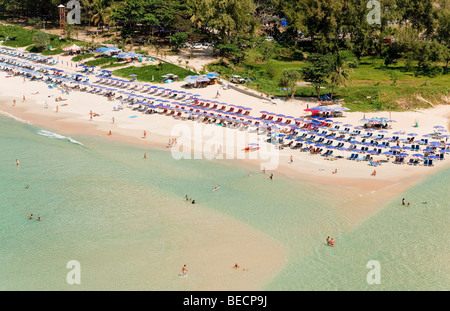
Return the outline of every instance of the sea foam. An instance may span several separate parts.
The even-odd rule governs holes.
[[[64,136],[53,132],[41,129],[35,133],[37,133],[39,135],[54,139],[66,140],[74,144],[80,145],[83,146],[83,144],[69,137]]]

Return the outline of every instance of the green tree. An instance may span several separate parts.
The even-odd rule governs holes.
[[[290,92],[291,98],[292,99],[294,98],[296,87],[296,83],[301,79],[301,75],[299,71],[293,69],[283,70],[282,75],[279,84],[279,86],[286,89],[286,96],[288,97]]]
[[[41,51],[49,44],[50,40],[49,36],[48,34],[41,31],[37,31],[34,35],[32,40],[34,45],[37,49]]]
[[[301,69],[301,74],[304,81],[310,82],[315,89],[318,100],[320,97],[320,89],[327,86],[328,84],[327,80],[331,72],[332,66],[332,61],[329,56],[318,54],[311,54],[307,59],[306,65]]]
[[[253,0],[188,0],[188,2],[192,8],[194,17],[191,20],[207,25],[210,30],[218,31],[218,35],[220,43],[228,43],[240,34],[247,33],[253,33],[258,25],[256,19],[253,14],[255,9]]]
[[[287,0],[283,5],[283,11],[289,21],[289,28],[294,28],[294,33],[300,30],[310,37],[312,41],[313,47],[316,52],[324,54],[334,50],[338,41],[343,39],[343,35],[340,31],[343,21],[344,12],[347,7],[346,1],[312,0]]]
[[[330,81],[332,86],[331,99],[333,98],[334,90],[335,87],[341,87],[346,86],[348,80],[350,80],[353,68],[357,66],[357,62],[356,58],[353,53],[349,51],[345,51],[339,50],[332,57],[330,67]]]
[[[168,37],[170,39],[170,43],[172,47],[173,51],[178,52],[180,49],[186,42],[188,38],[188,34],[184,32],[178,32],[173,35]]]

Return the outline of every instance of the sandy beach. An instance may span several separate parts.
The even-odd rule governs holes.
[[[416,166],[392,163],[392,159],[375,168],[369,165],[367,161],[356,162],[345,159],[328,160],[322,156],[285,148],[272,154],[276,161],[270,163],[251,153],[243,153],[242,148],[257,139],[258,135],[251,135],[242,131],[203,124],[197,121],[183,120],[159,114],[143,114],[128,108],[117,110],[120,101],[109,101],[106,97],[77,91],[66,94],[55,88],[51,89],[44,83],[18,77],[8,77],[3,70],[0,74],[0,108],[2,114],[22,120],[36,126],[67,136],[91,135],[105,139],[138,146],[151,157],[151,150],[157,149],[170,151],[173,156],[177,156],[189,146],[189,154],[193,157],[197,156],[204,159],[213,158],[219,145],[227,146],[227,138],[237,147],[226,152],[233,161],[222,160],[225,164],[238,165],[248,169],[249,173],[260,174],[263,168],[267,168],[266,175],[283,176],[295,181],[304,181],[329,187],[332,193],[342,197],[344,202],[352,201],[351,207],[338,212],[348,214],[348,228],[354,228],[380,210],[393,198],[437,171],[449,166],[449,160],[435,161],[433,167]],[[284,247],[260,232],[230,218],[225,219],[220,215],[208,215],[218,221],[215,231],[216,238],[222,238],[224,247],[208,258],[200,258],[201,254],[196,258],[190,258],[190,262],[198,262],[198,266],[190,268],[200,270],[207,260],[220,261],[224,266],[217,271],[222,277],[219,283],[211,271],[205,271],[203,277],[205,282],[198,290],[258,289],[269,281],[282,269],[286,260]],[[355,126],[364,125],[360,120],[375,117],[395,120],[387,136],[392,136],[394,132],[415,133],[419,136],[432,133],[435,126],[442,126],[449,131],[450,105],[442,105],[429,109],[404,112],[344,112],[344,116],[335,120]],[[251,115],[258,118],[262,110],[298,117],[309,115],[305,109],[311,106],[311,102],[296,100],[286,101],[277,99],[276,104],[229,89],[224,89],[219,85],[212,85],[205,88],[188,90],[203,98],[252,108]],[[234,261],[236,252],[246,250],[246,264],[253,272],[239,278],[239,286],[236,287],[236,273],[225,266]],[[205,233],[211,230],[210,226],[195,222],[199,215],[211,212],[198,210],[183,216],[185,221]],[[233,236],[223,235],[231,226],[235,235],[248,236],[247,242],[233,243]],[[178,91],[185,90],[181,81],[166,86]],[[169,141],[177,137],[177,145],[170,150],[167,146]],[[334,151],[347,158],[351,152]],[[386,160],[386,155],[374,156],[375,160],[379,159]],[[205,248],[215,249],[213,244],[204,244]],[[74,66],[60,67],[65,70],[75,69]],[[61,96],[65,101],[54,101]],[[91,110],[96,116],[90,118]],[[365,209],[356,209],[363,204]],[[93,83],[98,79],[92,76]],[[199,238],[192,234],[191,239]],[[220,98],[215,97],[220,91]],[[412,127],[417,122],[420,126]],[[376,169],[376,176],[371,175]]]

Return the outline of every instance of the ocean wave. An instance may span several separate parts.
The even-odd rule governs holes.
[[[41,130],[38,131],[37,134],[40,135],[50,138],[55,139],[66,140],[74,144],[80,145],[83,146],[83,144],[69,137],[64,136],[53,132],[41,129]]]

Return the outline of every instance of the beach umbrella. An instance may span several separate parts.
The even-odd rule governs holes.
[[[382,154],[389,156],[393,155],[393,152],[389,151],[385,152]]]
[[[438,126],[434,126],[434,128],[445,128],[443,126],[439,125]]]
[[[404,156],[402,157],[407,156],[410,154],[406,153],[401,153],[397,155],[400,156]]]
[[[439,159],[439,157],[434,155],[431,155],[426,158],[433,159]]]
[[[418,136],[418,134],[414,133],[410,133],[406,135],[410,136]]]
[[[434,152],[434,149],[430,148],[427,148],[422,151],[426,152]]]

